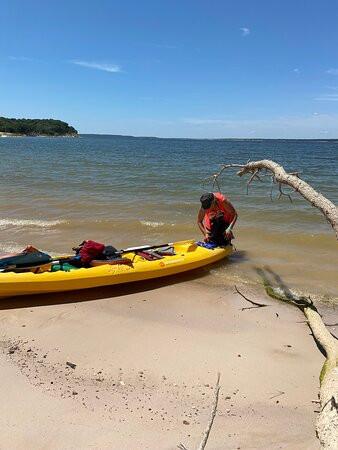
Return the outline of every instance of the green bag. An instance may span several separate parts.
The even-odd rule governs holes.
[[[63,263],[65,264],[56,264],[52,265],[51,270],[51,272],[63,271],[68,272],[72,270],[77,270],[80,268],[75,267],[68,263]]]

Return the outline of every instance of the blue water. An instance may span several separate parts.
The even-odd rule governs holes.
[[[54,252],[68,251],[71,245],[86,238],[111,242],[116,246],[132,245],[150,242],[163,242],[186,238],[201,238],[196,223],[200,195],[205,191],[216,190],[210,181],[212,175],[220,170],[222,164],[240,164],[250,160],[271,159],[284,166],[287,171],[299,171],[303,180],[336,204],[338,200],[338,140],[209,140],[138,138],[114,136],[85,135],[78,139],[66,138],[0,138],[1,169],[0,174],[0,215],[0,251],[17,250],[28,242]],[[297,272],[302,271],[313,285],[309,290],[332,296],[336,294],[336,255],[337,245],[333,231],[320,212],[296,194],[292,204],[285,196],[278,200],[278,190],[275,185],[270,201],[271,177],[265,177],[263,182],[251,183],[248,196],[246,190],[246,179],[238,177],[235,169],[227,169],[219,179],[221,189],[229,198],[239,213],[239,219],[235,231],[237,248],[246,254],[245,261],[236,260],[228,267],[216,275],[227,277],[254,278],[253,271],[248,268],[255,264],[271,263],[296,286],[306,288],[310,284]]]

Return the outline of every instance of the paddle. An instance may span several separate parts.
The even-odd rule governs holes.
[[[140,250],[148,250],[156,248],[160,248],[164,247],[171,246],[174,244],[172,243],[165,243],[167,244],[155,245],[151,245],[153,246],[147,245],[127,248],[119,251],[118,253],[124,253],[136,251]]]

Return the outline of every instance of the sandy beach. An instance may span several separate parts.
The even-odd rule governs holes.
[[[0,162],[0,450],[338,450],[338,53],[338,1],[331,1],[129,1],[10,1],[0,3],[1,71]]]
[[[247,286],[238,286],[250,299],[269,304],[264,308],[243,310],[251,305],[236,293],[233,286],[216,287],[201,282],[201,271],[185,275],[160,280],[84,291],[2,300],[0,313],[1,333],[1,412],[0,417],[1,449],[33,449],[175,449],[181,441],[190,449],[197,448],[208,422],[214,399],[214,388],[219,371],[221,389],[216,417],[207,445],[207,449],[318,449],[319,445],[315,435],[316,405],[319,383],[318,378],[323,361],[301,313],[294,308],[267,298],[264,292],[251,292]]]

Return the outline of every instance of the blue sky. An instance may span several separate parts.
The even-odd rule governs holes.
[[[5,117],[56,118],[67,121],[82,133],[97,133],[171,137],[325,138],[338,138],[338,2],[334,0],[231,0],[188,1],[182,0],[145,0],[141,1],[73,0],[52,2],[37,0],[2,0],[0,7],[0,115]]]

